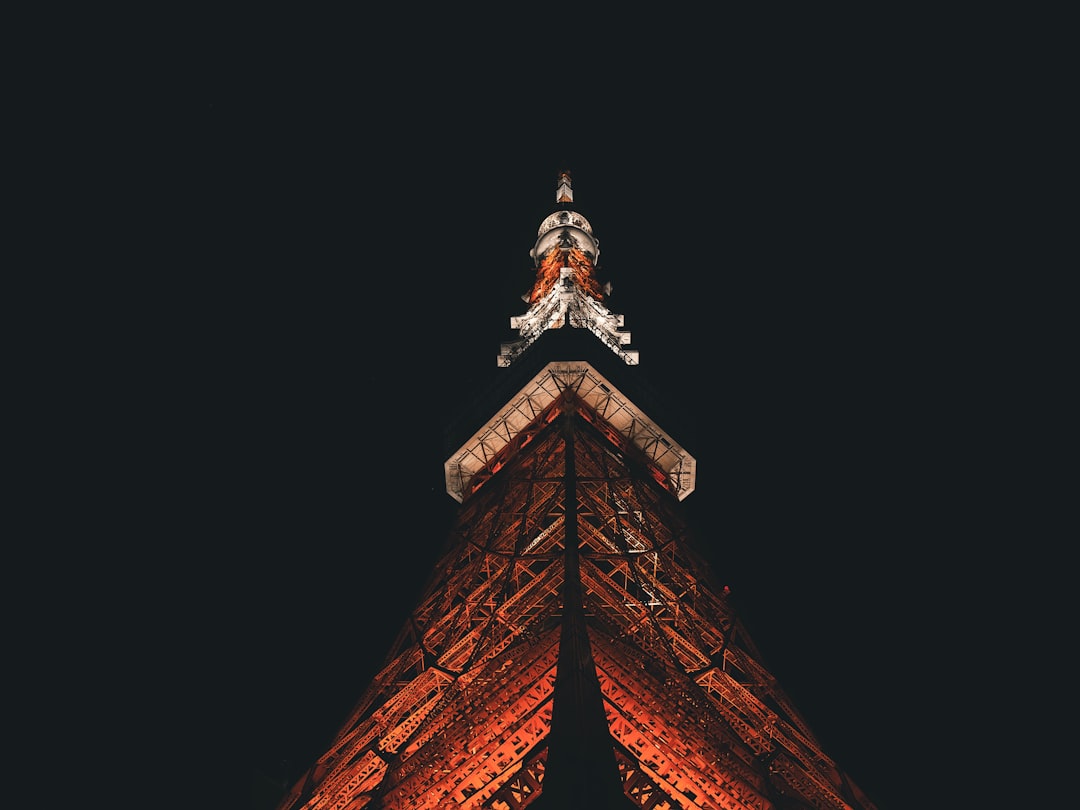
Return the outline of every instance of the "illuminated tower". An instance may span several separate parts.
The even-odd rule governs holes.
[[[695,459],[656,419],[663,409],[640,378],[639,357],[595,274],[600,248],[588,219],[573,210],[571,177],[566,171],[557,178],[556,211],[543,220],[532,253],[537,273],[525,313],[509,320],[518,337],[500,346],[498,379],[487,405],[445,462],[446,491],[461,504],[441,559],[378,672],[325,752],[282,800],[280,810],[338,810],[458,807],[511,809],[524,808],[818,808],[873,810],[874,806],[820,747],[812,731],[772,677],[694,545],[681,504],[695,489]]]

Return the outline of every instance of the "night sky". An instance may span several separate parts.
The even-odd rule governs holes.
[[[884,810],[916,806],[910,757],[926,740],[928,682],[942,675],[943,570],[965,537],[976,431],[963,389],[977,354],[953,314],[965,283],[945,220],[955,190],[902,83],[855,76],[831,84],[800,74],[718,78],[709,96],[613,85],[593,103],[556,87],[510,103],[491,86],[352,82],[344,43],[321,50],[309,44],[270,55],[192,100],[205,185],[199,226],[208,237],[197,283],[205,282],[206,397],[221,406],[210,433],[223,447],[229,538],[245,550],[252,687],[237,697],[250,713],[250,737],[243,744],[257,778],[290,783],[321,753],[386,654],[434,563],[457,504],[444,492],[442,431],[473,394],[498,377],[495,356],[535,276],[529,252],[541,220],[552,211],[558,170],[572,171],[576,209],[590,220],[600,242],[599,281],[613,284],[609,308],[624,315],[646,378],[687,413],[696,431],[697,489],[686,502],[718,579],[731,586],[750,634],[827,751]]]

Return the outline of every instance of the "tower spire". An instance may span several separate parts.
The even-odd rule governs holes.
[[[510,317],[510,326],[519,332],[519,339],[502,343],[497,361],[500,368],[509,366],[546,331],[565,327],[587,329],[628,365],[638,365],[638,351],[627,347],[631,340],[631,333],[623,331],[624,317],[609,310],[603,302],[610,289],[609,285],[602,286],[596,278],[596,268],[600,253],[599,243],[588,220],[580,212],[564,207],[546,217],[540,225],[537,240],[530,253],[537,270],[533,288],[522,297],[530,306],[526,314]],[[569,170],[560,172],[556,198],[559,204],[572,203],[573,197]]]
[[[556,202],[559,204],[573,202],[573,194],[571,182],[571,173],[567,170],[562,170],[559,175],[559,181],[556,196]]]

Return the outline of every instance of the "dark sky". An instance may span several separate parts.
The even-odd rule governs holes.
[[[942,676],[943,569],[963,537],[976,425],[962,391],[977,355],[954,312],[965,285],[947,220],[955,193],[935,110],[911,101],[908,85],[890,71],[723,75],[693,90],[608,83],[584,93],[573,80],[529,93],[480,82],[393,83],[377,72],[353,81],[346,45],[335,42],[323,52],[310,43],[282,49],[194,93],[192,136],[203,193],[197,221],[205,251],[190,281],[208,291],[198,310],[208,429],[225,456],[217,461],[231,540],[243,547],[248,567],[252,688],[240,696],[252,713],[247,753],[257,774],[292,779],[321,752],[386,653],[437,556],[455,504],[444,492],[442,430],[475,389],[496,378],[495,356],[535,274],[528,254],[563,167],[574,173],[575,208],[590,219],[601,246],[598,277],[613,284],[609,308],[624,315],[646,377],[688,413],[697,431],[698,487],[688,502],[717,575],[731,586],[765,661],[818,734],[823,746],[885,810],[914,806],[909,757],[925,740],[927,680]]]

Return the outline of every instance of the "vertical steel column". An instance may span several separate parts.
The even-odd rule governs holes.
[[[614,751],[614,739],[610,734],[586,626],[579,566],[575,448],[575,408],[569,406],[562,418],[565,449],[564,492],[565,504],[565,577],[563,585],[563,616],[546,768],[539,808],[603,808],[632,806],[624,794]]]

